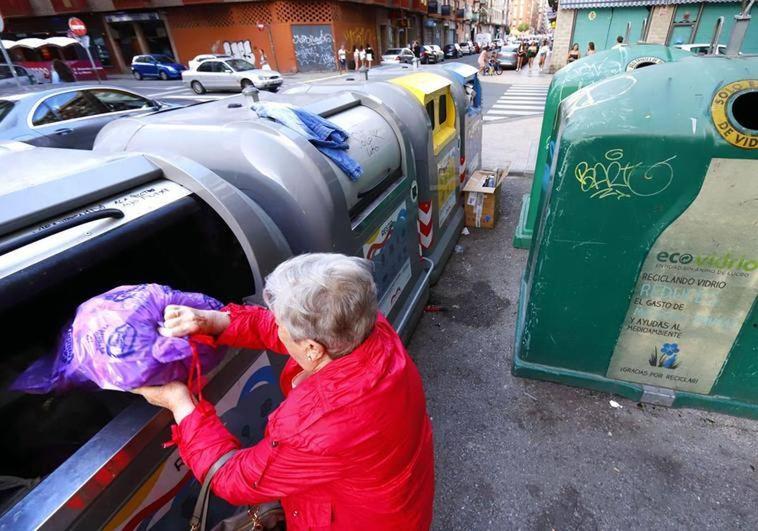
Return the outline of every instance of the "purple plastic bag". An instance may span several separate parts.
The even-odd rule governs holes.
[[[219,309],[223,305],[218,301],[200,293],[185,293],[157,284],[142,284],[134,286],[122,286],[90,299],[79,306],[72,324],[63,331],[56,354],[52,357],[40,359],[29,367],[12,385],[12,390],[38,394],[77,388],[97,388],[116,390],[130,390],[143,385],[159,385],[174,381],[187,381],[192,358],[192,351],[188,338],[165,338],[158,331],[163,321],[164,308],[168,305],[183,305],[201,309]],[[203,374],[212,369],[223,359],[225,349],[196,343]]]

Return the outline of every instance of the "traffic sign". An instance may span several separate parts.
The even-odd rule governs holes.
[[[87,29],[85,23],[80,19],[75,17],[71,17],[68,22],[69,28],[73,34],[78,37],[82,37],[87,35]]]

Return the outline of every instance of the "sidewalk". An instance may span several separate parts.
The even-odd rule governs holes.
[[[758,529],[758,422],[708,412],[643,405],[606,394],[545,382],[515,378],[510,374],[520,282],[528,253],[510,246],[523,195],[530,190],[531,180],[511,174],[503,185],[500,220],[493,230],[469,229],[472,234],[459,238],[460,251],[452,255],[438,284],[432,288],[430,304],[445,306],[447,311],[423,315],[408,348],[422,375],[434,429],[436,470],[435,530],[515,530]],[[537,142],[541,117],[484,125],[484,166],[510,158],[517,170],[524,159],[523,148]],[[610,398],[622,404],[622,410],[609,406]]]
[[[528,253],[510,246],[522,194],[529,190],[530,179],[509,177],[504,183],[500,220],[494,230],[475,230],[458,240],[463,252],[453,254],[438,284],[432,290],[430,303],[447,307],[446,312],[424,314],[408,347],[422,374],[434,428],[436,468],[435,530],[515,530],[758,529],[758,422],[703,411],[671,409],[639,404],[606,394],[551,383],[515,378],[510,374],[520,279]],[[624,409],[612,409],[608,400],[616,399]]]

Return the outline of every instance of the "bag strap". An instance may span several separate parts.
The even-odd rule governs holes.
[[[205,531],[208,506],[211,491],[210,487],[212,479],[218,470],[232,457],[236,454],[238,450],[232,450],[219,458],[211,467],[208,471],[199,493],[190,522],[190,531]]]

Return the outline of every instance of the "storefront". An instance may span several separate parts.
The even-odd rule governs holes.
[[[151,12],[133,12],[108,14],[104,15],[106,30],[111,40],[116,62],[120,65],[122,70],[126,70],[131,63],[132,58],[136,55],[147,54],[161,54],[173,57],[176,56],[165,22],[157,11]]]

